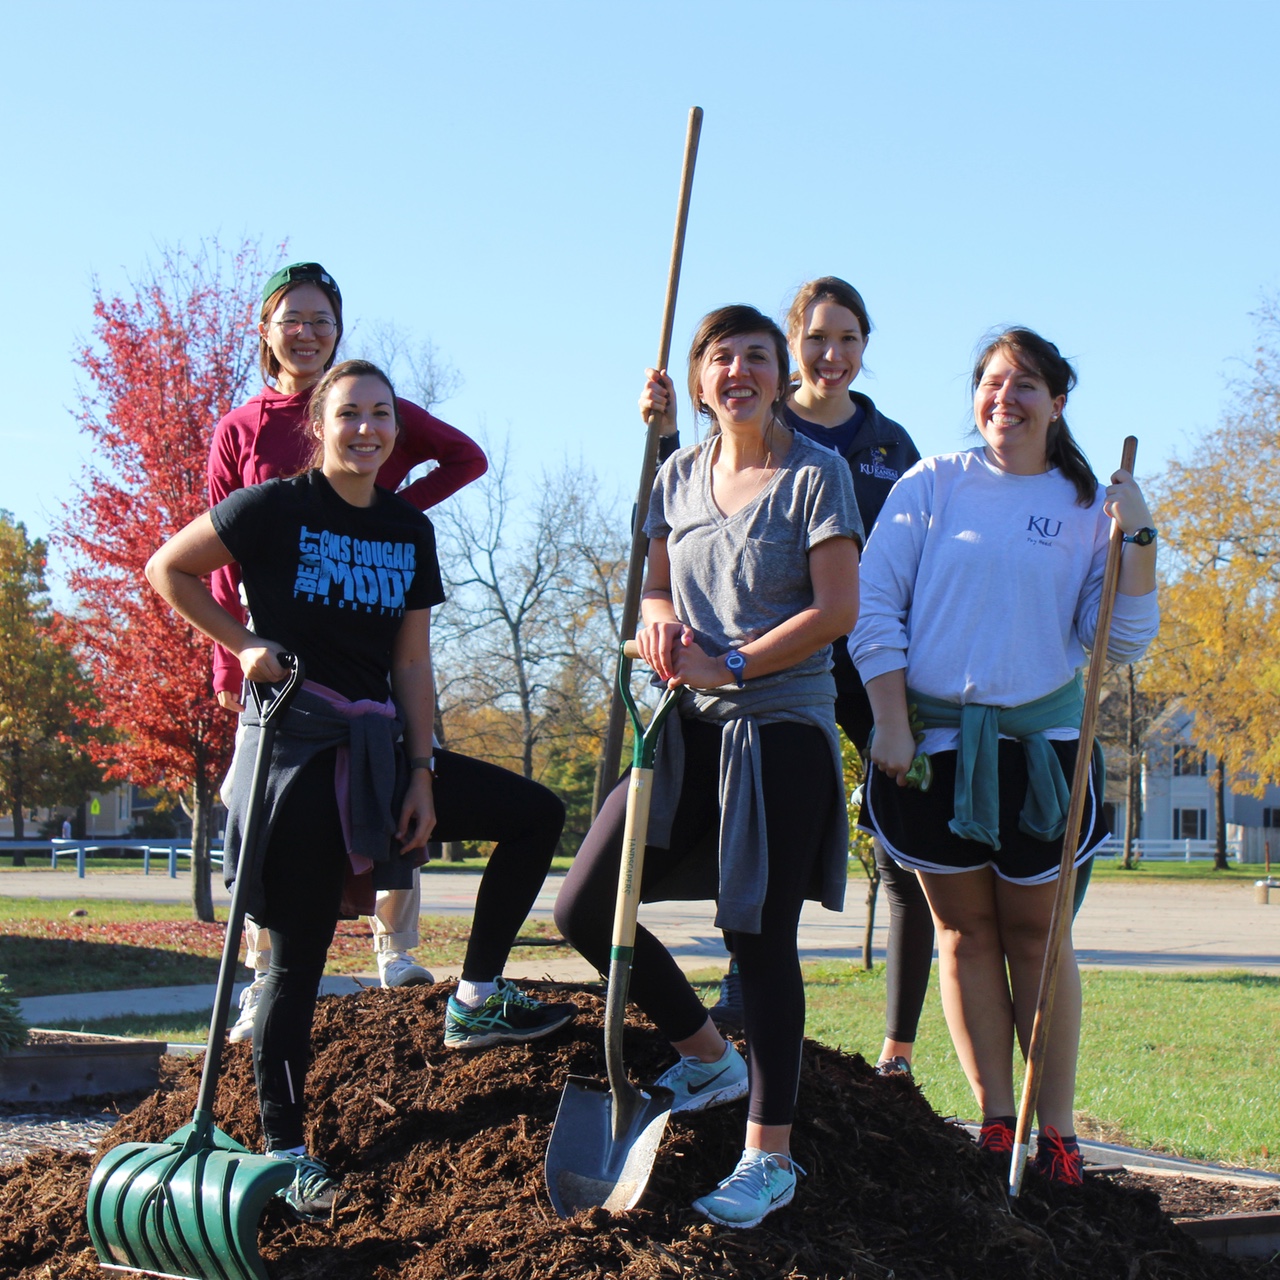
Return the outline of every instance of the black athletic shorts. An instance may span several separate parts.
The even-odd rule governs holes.
[[[1028,777],[1024,747],[1017,740],[1003,739],[998,743],[999,781],[999,850],[955,835],[947,825],[954,816],[954,790],[957,754],[954,750],[931,753],[933,780],[929,792],[899,786],[876,768],[872,767],[858,825],[878,836],[892,858],[907,869],[945,874],[991,866],[1002,879],[1027,885],[1051,882],[1058,876],[1063,840],[1042,841],[1019,830],[1018,816],[1024,804]],[[1075,861],[1078,866],[1092,856],[1110,835],[1100,802],[1104,778],[1096,753],[1081,824],[1081,836]],[[1069,783],[1073,773],[1078,742],[1049,740]]]

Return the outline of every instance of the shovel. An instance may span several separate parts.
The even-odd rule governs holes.
[[[562,1219],[594,1206],[618,1213],[632,1208],[643,1194],[674,1098],[672,1090],[654,1086],[639,1091],[628,1082],[623,1063],[622,1042],[624,1017],[632,961],[652,787],[654,753],[662,725],[679,691],[667,689],[645,730],[630,690],[631,659],[639,653],[632,641],[620,651],[617,685],[633,727],[634,749],[629,784],[607,989],[605,1051],[607,1083],[576,1075],[567,1079],[548,1146],[545,1162],[545,1179],[552,1205]]]
[[[1058,876],[1032,1029],[1026,1053],[1024,1082],[1016,1124],[1008,1183],[1009,1198],[1020,1196],[1050,1030],[1063,941],[1071,930],[1076,872],[1075,862],[1088,787],[1107,650],[1121,564],[1123,533],[1117,521],[1113,521],[1108,543],[1100,602],[1084,693],[1084,704]],[[1121,468],[1132,473],[1136,462],[1137,438],[1129,435],[1123,442]]]
[[[293,669],[283,686],[266,702],[258,684],[250,684],[262,725],[255,759],[239,871],[234,886],[197,1103],[192,1122],[159,1144],[129,1143],[116,1146],[100,1160],[91,1177],[87,1205],[88,1231],[103,1267],[192,1280],[269,1280],[257,1247],[258,1220],[267,1202],[293,1180],[291,1164],[251,1153],[213,1125],[213,1108],[244,921],[247,886],[253,881],[261,856],[259,827],[277,722],[304,678],[302,660],[282,653],[279,659]]]

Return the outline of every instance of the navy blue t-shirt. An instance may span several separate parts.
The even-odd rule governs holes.
[[[444,601],[432,525],[427,517],[403,499],[376,487],[373,506],[359,509],[342,500],[319,469],[294,478],[272,480],[233,492],[210,512],[216,534],[240,566],[254,632],[303,657],[307,676],[352,700],[386,701],[393,645],[406,611],[433,607]]]
[[[835,427],[826,427],[803,418],[788,405],[783,406],[783,413],[786,425],[808,438],[833,450],[843,457],[847,457],[866,415],[862,406],[853,401],[853,415]]]

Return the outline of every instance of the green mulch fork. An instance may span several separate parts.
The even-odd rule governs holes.
[[[246,891],[261,857],[260,820],[277,723],[304,678],[301,660],[281,654],[293,671],[279,690],[266,694],[272,687],[250,684],[261,722],[238,873],[234,886],[194,1120],[162,1143],[126,1143],[113,1148],[98,1163],[90,1181],[87,1209],[89,1233],[103,1267],[191,1280],[269,1280],[257,1247],[258,1221],[269,1199],[291,1183],[294,1168],[288,1163],[253,1154],[213,1125],[213,1109],[244,922]]]

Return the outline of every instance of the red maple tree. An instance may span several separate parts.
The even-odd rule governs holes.
[[[214,242],[192,254],[175,248],[133,286],[133,297],[105,297],[95,283],[93,341],[77,357],[92,385],[81,394],[80,424],[93,441],[94,461],[87,464],[57,534],[73,565],[67,580],[79,606],[72,621],[77,648],[92,674],[101,705],[85,718],[114,730],[115,741],[92,748],[108,776],[162,789],[177,796],[193,821],[192,900],[196,920],[213,921],[209,853],[211,809],[232,748],[235,719],[217,706],[211,690],[211,644],[168,607],[143,578],[143,566],[159,545],[207,508],[206,470],[213,427],[245,394],[256,366],[255,306],[261,273],[257,244],[248,241],[228,255]]]

